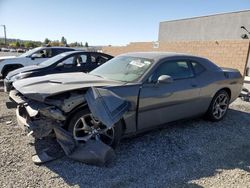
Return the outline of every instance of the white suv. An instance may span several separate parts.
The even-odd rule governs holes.
[[[73,48],[63,47],[38,47],[36,48],[31,50],[19,56],[15,57],[16,56],[4,57],[0,57],[0,77],[5,78],[7,74],[11,71],[12,71],[21,67],[32,65],[36,65],[52,57],[61,53],[74,50]]]

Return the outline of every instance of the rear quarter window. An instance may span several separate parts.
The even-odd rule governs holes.
[[[192,64],[195,74],[200,74],[206,70],[201,64],[196,62],[192,62]]]

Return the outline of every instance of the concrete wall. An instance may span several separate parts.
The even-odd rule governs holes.
[[[220,14],[210,16],[206,16],[180,20],[160,22],[158,41],[162,42],[177,41],[193,41],[214,40],[234,40],[241,39],[241,35],[248,33],[242,29],[241,30],[241,26],[245,26],[250,31],[250,10],[246,10],[248,11],[243,11],[230,13]]]
[[[115,56],[123,53],[141,51],[163,51],[189,53],[191,54],[205,57],[211,60],[218,65],[224,67],[229,67],[238,69],[243,74],[245,73],[247,60],[250,41],[248,40],[222,40],[218,41],[192,41],[170,42],[159,42],[159,48],[154,48],[154,42],[145,42],[131,43],[127,46],[113,47],[104,47],[102,51]]]

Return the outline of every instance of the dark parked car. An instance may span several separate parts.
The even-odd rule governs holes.
[[[4,81],[4,87],[6,92],[10,91],[12,87],[12,83],[17,80],[29,77],[43,76],[43,75],[59,73],[76,72],[89,72],[101,65],[107,61],[113,58],[114,57],[107,54],[95,52],[73,51],[68,52],[62,53],[41,63],[37,65],[23,67],[13,71],[9,73],[6,77]]]
[[[226,68],[220,68],[209,60],[204,58],[189,55],[172,53],[160,53],[152,52],[150,53],[130,53],[118,56],[87,74],[83,73],[72,73],[56,74],[33,78],[29,78],[16,81],[13,85],[15,89],[10,92],[10,98],[18,104],[17,111],[17,119],[20,126],[29,130],[33,136],[39,135],[40,138],[47,135],[57,126],[62,127],[68,131],[76,141],[82,141],[86,142],[91,139],[100,139],[105,143],[112,146],[116,145],[123,136],[133,135],[140,132],[157,127],[173,121],[204,115],[209,119],[213,121],[219,121],[225,116],[228,109],[229,104],[235,100],[239,95],[242,87],[243,80],[239,71],[234,69]]]

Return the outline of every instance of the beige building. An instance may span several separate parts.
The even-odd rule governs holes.
[[[201,56],[208,58],[220,66],[236,68],[240,70],[242,74],[246,74],[247,70],[250,65],[249,51],[250,43],[250,33],[246,30],[250,29],[250,10],[206,16],[187,19],[178,20],[161,22],[159,28],[159,35],[158,42],[132,42],[126,46],[112,47],[104,47],[102,51],[115,55],[128,52],[141,51],[170,51],[188,53]]]

